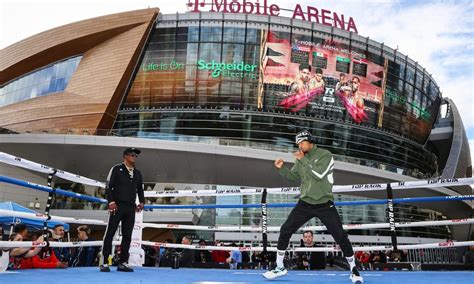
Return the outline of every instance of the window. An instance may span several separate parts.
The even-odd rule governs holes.
[[[19,102],[41,96],[64,91],[69,80],[75,71],[82,57],[83,56],[77,56],[61,61],[57,62],[39,69],[21,77],[13,80],[9,82],[0,88],[0,107]]]

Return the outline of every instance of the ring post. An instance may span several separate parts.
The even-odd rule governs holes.
[[[395,216],[394,211],[393,192],[390,184],[391,183],[387,184],[387,206],[388,204],[387,210],[387,214],[390,226],[391,235],[391,239],[393,248],[393,250],[397,250],[397,238],[396,233]]]
[[[264,188],[262,194],[261,200],[262,218],[262,236],[263,248],[263,252],[266,253],[267,251],[267,242],[268,244],[267,235],[267,206],[266,202],[267,194],[267,190],[268,189]]]
[[[130,254],[129,263],[132,266],[143,266],[145,259],[145,254],[142,248],[142,242],[143,220],[143,209],[139,212],[135,212],[135,220],[134,227],[132,233],[132,238],[129,251]],[[138,197],[136,202],[139,202]]]
[[[53,172],[48,175],[47,182],[47,186],[51,188],[53,190],[49,192],[45,210],[45,215],[48,217],[44,220],[43,225],[43,235],[46,240],[48,237],[48,229],[47,222],[51,219],[50,212],[51,207],[53,202],[53,198],[57,197],[56,196],[56,189],[52,185],[53,180],[57,171],[56,169],[53,169]]]

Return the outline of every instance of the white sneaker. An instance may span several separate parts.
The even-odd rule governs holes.
[[[353,284],[354,283],[363,283],[363,278],[360,274],[356,268],[353,268],[352,272],[351,273],[350,278]]]
[[[273,279],[286,275],[288,271],[284,268],[280,268],[278,267],[274,269],[266,272],[263,275],[264,278],[269,279]]]

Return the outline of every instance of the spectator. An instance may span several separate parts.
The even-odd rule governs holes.
[[[326,265],[326,258],[324,252],[298,252],[297,255],[297,259],[296,263],[297,265],[297,269],[304,270],[308,270],[325,269]],[[313,231],[305,231],[303,234],[303,239],[301,243],[301,247],[311,248],[317,246],[314,241],[313,236]]]
[[[354,255],[357,260],[360,261],[362,257],[364,254],[364,252],[362,251],[356,251]]]
[[[94,246],[88,246],[86,247],[78,247],[75,253],[70,262],[70,266],[75,267],[88,267],[93,266],[98,254],[98,248]],[[89,227],[85,225],[82,225],[77,228],[78,239],[83,242],[91,241],[95,241],[95,238],[90,237],[91,231]]]
[[[402,251],[398,250],[394,250],[389,253],[389,261],[394,262],[398,262],[402,261]]]
[[[176,252],[177,251],[173,248],[170,248],[160,247],[159,255],[159,259],[158,264],[159,262],[159,267],[171,267],[172,265],[173,256]],[[166,242],[164,243],[168,243],[172,244],[174,242],[170,239],[168,239],[164,241]]]
[[[71,202],[71,209],[84,209],[85,204],[85,200],[77,198],[72,198],[70,202]],[[73,192],[76,193],[81,194],[85,194],[85,187],[83,184],[73,183],[71,186]]]
[[[268,269],[271,265],[272,262],[273,264],[276,260],[276,252],[272,252],[268,251],[267,252],[263,252],[261,253],[262,261],[262,269]],[[286,253],[285,257],[289,254],[287,253]]]
[[[53,249],[49,247],[43,247],[39,253],[33,257],[21,259],[20,263],[21,269],[26,269],[47,268],[67,268],[67,264],[59,261],[55,254]]]
[[[39,230],[33,232],[30,234],[31,238],[30,236],[31,241],[37,241],[39,237],[44,237],[43,235],[43,231]],[[52,235],[51,231],[48,231],[48,236],[51,236]]]
[[[145,256],[145,261],[143,266],[148,267],[152,267],[156,266],[156,260],[157,256],[156,255],[157,253],[154,247],[152,246],[150,246],[142,245],[142,249],[144,250]]]
[[[385,263],[387,262],[387,258],[385,254],[386,253],[384,253],[380,251],[376,251],[372,253],[370,257],[370,263],[374,264],[375,263]]]
[[[99,187],[98,186],[94,192],[94,196],[99,198],[106,199],[106,193],[105,188]],[[95,203],[93,206],[94,209],[98,209],[103,210],[107,209],[107,205],[102,203]]]
[[[200,250],[195,253],[195,257],[194,261],[200,263],[207,263],[212,262],[212,257],[210,252],[206,250]],[[199,239],[199,245],[202,246],[206,246],[206,244],[205,240],[201,239],[200,241]]]
[[[246,263],[250,262],[250,259],[249,252],[244,250],[243,252],[241,249],[242,259],[242,263]],[[244,248],[244,244],[242,243],[240,243],[239,246],[240,248]]]
[[[261,263],[263,261],[262,256],[260,251],[255,251],[252,253],[251,260],[252,262],[257,263]]]
[[[366,264],[370,263],[371,257],[370,253],[368,252],[364,252],[361,256],[359,260],[360,262],[361,263],[365,265]]]
[[[230,257],[226,259],[226,262],[229,263],[230,269],[237,269],[239,264],[243,263],[242,262],[242,255],[240,251],[241,250],[232,250],[230,254]],[[233,247],[237,247],[238,246],[234,243],[233,243],[229,246]]]
[[[180,267],[192,267],[192,261],[193,263],[195,257],[194,254],[194,250],[190,249],[179,249],[176,251],[180,253]],[[191,244],[191,240],[189,236],[184,236],[182,239],[181,244],[185,245],[189,245]]]
[[[408,250],[402,250],[402,260],[400,261],[404,262],[407,262],[408,260]]]
[[[41,247],[31,248],[27,248],[21,247],[23,248],[14,248],[10,250],[9,254],[9,258],[8,269],[21,269],[21,261],[24,259],[30,258],[37,255],[42,249]],[[9,240],[11,241],[20,242],[24,240],[22,235],[17,233],[15,233],[10,236]],[[42,242],[44,241],[43,236],[39,236],[37,239],[38,242]]]
[[[69,248],[65,247],[57,247],[53,249],[54,253],[58,259],[62,262],[69,263],[71,258],[71,253]],[[53,232],[52,235],[52,241],[59,242],[64,242],[65,229],[63,225],[57,224],[59,225],[54,226]]]
[[[464,256],[464,263],[467,264],[474,264],[474,246],[470,246],[466,252]]]
[[[68,197],[64,196],[55,195],[54,199],[53,208],[56,209],[68,209],[66,208],[67,202],[67,198]]]
[[[21,235],[22,239],[23,240],[27,240],[29,235],[29,232],[27,226],[24,224],[20,223],[20,224],[15,225],[14,230],[15,233]]]
[[[228,257],[229,259],[230,255],[227,251],[217,250],[215,250],[211,252],[211,254],[213,262],[220,263],[225,263]],[[214,245],[217,246],[222,246],[221,242],[217,240],[216,240]]]

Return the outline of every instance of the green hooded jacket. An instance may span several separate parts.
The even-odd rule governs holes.
[[[332,155],[329,151],[319,148],[318,149],[315,144],[310,151],[306,153],[304,157],[295,161],[294,166],[290,169],[284,166],[279,171],[280,174],[292,181],[296,181],[301,180],[300,190],[301,192],[299,199],[310,204],[322,204],[334,199],[332,192],[332,187],[334,182],[333,177],[334,160]]]

